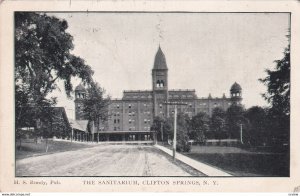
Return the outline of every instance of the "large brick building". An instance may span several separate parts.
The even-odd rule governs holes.
[[[198,98],[194,89],[169,89],[168,80],[168,69],[165,56],[160,47],[159,47],[154,60],[154,65],[152,71],[152,89],[150,90],[124,91],[122,99],[117,99],[111,100],[108,110],[110,118],[106,122],[102,122],[100,134],[106,140],[147,140],[153,137],[153,133],[150,129],[152,123],[155,116],[168,117],[174,110],[174,106],[163,104],[167,101],[185,102],[187,105],[178,106],[178,112],[182,112],[187,114],[191,117],[200,112],[204,112],[211,115],[213,108],[220,107],[226,110],[232,104],[241,104],[242,98],[242,90],[239,84],[235,83],[231,86],[230,93],[230,97],[227,98],[224,93],[221,98],[214,98],[210,95],[206,98]],[[75,112],[76,120],[82,120],[83,118],[81,107],[82,101],[86,95],[86,90],[81,84],[75,88]]]

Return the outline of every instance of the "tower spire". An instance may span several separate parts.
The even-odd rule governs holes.
[[[166,59],[164,54],[160,46],[160,43],[155,57],[154,64],[154,65],[153,69],[160,70],[165,70],[169,69],[167,67]]]

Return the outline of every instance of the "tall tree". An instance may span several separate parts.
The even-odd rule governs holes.
[[[213,109],[210,123],[210,131],[214,132],[216,134],[214,134],[216,139],[223,139],[227,137],[226,132],[224,131],[226,131],[225,127],[226,113],[222,108],[218,107],[217,107]]]
[[[244,125],[247,123],[245,118],[244,117],[244,109],[242,106],[238,105],[231,105],[228,109],[226,113],[226,128],[228,131],[229,137],[232,139],[238,139],[240,136],[240,128],[241,124]]]
[[[84,83],[90,83],[92,80],[93,71],[89,65],[85,64],[84,60],[70,53],[74,49],[73,38],[70,34],[66,32],[68,25],[66,21],[52,16],[47,16],[46,14],[29,12],[15,12],[15,81],[16,103],[16,114],[24,114],[24,111],[18,111],[25,108],[25,106],[36,107],[36,116],[43,116],[45,112],[44,108],[52,106],[57,103],[55,97],[49,98],[46,97],[55,89],[57,89],[57,81],[60,80],[64,82],[65,91],[68,97],[71,97],[71,93],[73,89],[71,82],[71,77],[77,77],[82,79]],[[18,127],[20,120],[18,119],[21,115],[16,115],[16,127]]]
[[[89,120],[94,122],[97,133],[99,133],[100,128],[100,123],[105,121],[109,117],[108,110],[108,106],[110,103],[110,97],[108,96],[105,97],[105,90],[102,88],[100,86],[97,82],[93,82],[89,85],[88,85],[86,98],[83,101],[83,111],[85,118]],[[97,141],[99,141],[99,134],[97,136]]]
[[[26,12],[15,12],[15,79],[16,85],[19,90],[23,90],[28,97],[28,101],[33,104],[45,100],[47,95],[55,89],[57,88],[56,80],[61,80],[64,82],[64,86],[66,93],[69,97],[72,90],[71,77],[78,77],[88,83],[92,81],[93,72],[90,66],[86,65],[83,59],[70,53],[74,49],[73,38],[70,34],[66,32],[68,25],[66,21],[40,13]]]
[[[179,151],[186,151],[186,152],[190,150],[190,147],[188,143],[189,139],[188,133],[189,129],[189,125],[190,119],[188,115],[182,113],[178,113],[177,116],[177,126],[176,133],[177,141],[176,150]],[[173,139],[174,133],[174,116],[169,118],[168,118],[166,122],[166,127],[167,133],[170,137],[170,139]]]
[[[157,136],[157,139],[160,141],[166,141],[167,139],[167,131],[165,130],[166,128],[166,121],[162,118],[158,116],[156,116],[155,118],[154,116],[153,122],[151,126],[151,130],[156,132]]]
[[[245,115],[249,122],[249,126],[247,131],[246,133],[249,141],[251,145],[255,145],[256,146],[260,145],[264,145],[268,142],[270,134],[269,133],[267,127],[268,118],[267,117],[267,110],[261,107],[257,106],[254,106],[246,110]]]
[[[290,44],[285,49],[283,58],[280,60],[276,60],[274,61],[276,65],[274,70],[267,69],[266,71],[267,75],[264,79],[258,79],[267,86],[267,92],[263,94],[263,97],[270,103],[271,107],[269,108],[268,115],[270,122],[269,127],[272,131],[272,136],[274,140],[280,140],[284,142],[288,141],[290,130]]]
[[[189,133],[190,139],[193,139],[198,142],[204,142],[205,138],[205,134],[208,130],[209,132],[209,117],[206,113],[202,112],[199,112],[197,115],[193,116],[190,122],[190,127]]]

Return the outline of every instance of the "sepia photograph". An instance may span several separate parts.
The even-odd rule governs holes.
[[[177,12],[89,11],[83,12],[51,11],[47,12],[17,11],[14,14],[14,107],[15,177],[275,177],[290,177],[290,69],[291,14],[287,12]]]

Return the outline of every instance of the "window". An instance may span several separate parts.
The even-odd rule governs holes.
[[[114,131],[118,130],[117,129],[117,127],[114,127]]]
[[[157,80],[156,85],[156,87],[160,88],[164,87],[164,81],[162,80]]]
[[[130,104],[127,106],[130,108],[133,106]]]
[[[117,109],[118,108],[121,106],[117,105]]]
[[[159,107],[162,108],[162,104],[159,104]]]
[[[114,119],[114,123],[116,123],[116,119]]]
[[[117,123],[120,123],[120,119],[117,119]]]

